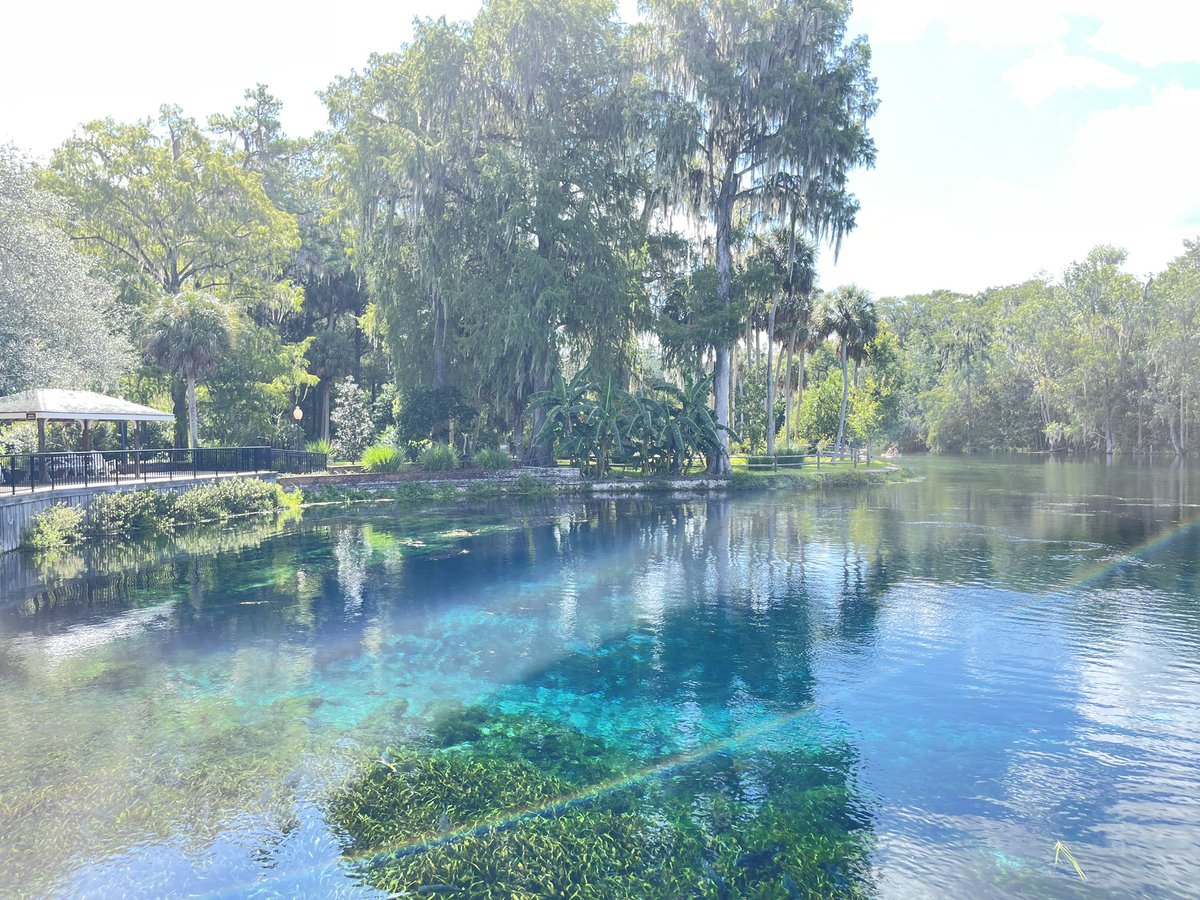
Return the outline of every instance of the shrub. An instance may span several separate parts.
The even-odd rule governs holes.
[[[509,469],[513,461],[507,451],[496,448],[485,448],[477,452],[474,456],[474,462],[476,466],[484,470],[495,471]]]
[[[389,444],[376,444],[366,450],[363,454],[361,462],[365,470],[369,472],[398,472],[405,463],[404,455],[394,446]]]
[[[81,507],[72,507],[65,504],[54,504],[35,516],[26,538],[26,545],[34,549],[43,550],[58,548],[79,542],[83,536],[82,526],[86,511]]]
[[[450,445],[442,444],[431,444],[423,449],[420,453],[418,460],[421,466],[430,471],[450,471],[458,468],[460,464],[460,458],[456,449]]]
[[[100,493],[92,499],[87,511],[85,531],[92,535],[151,533],[168,529],[172,524],[171,512],[175,501],[174,495],[155,489]]]
[[[318,439],[307,443],[305,447],[306,451],[314,453],[325,453],[330,460],[333,460],[334,449],[332,444],[328,440]]]
[[[524,472],[518,478],[510,493],[525,496],[547,496],[554,492],[553,486]]]
[[[234,478],[198,486],[176,496],[171,518],[181,524],[215,520],[246,513],[273,510],[285,505],[283,489],[275,484],[252,478]]]

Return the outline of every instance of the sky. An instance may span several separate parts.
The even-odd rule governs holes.
[[[862,204],[857,229],[844,240],[838,258],[827,248],[821,256],[821,286],[856,283],[879,297],[945,289],[971,293],[1045,272],[1054,276],[1097,244],[1114,244],[1129,250],[1128,270],[1143,276],[1159,270],[1182,251],[1182,240],[1200,237],[1200,50],[1200,4],[1172,0],[1009,0],[1004,5],[965,0],[857,0],[850,31],[869,37],[881,104],[870,126],[879,151],[875,169],[856,172],[850,186]],[[290,134],[308,134],[327,124],[318,93],[336,76],[362,67],[371,52],[397,49],[410,35],[414,15],[472,16],[478,0],[448,0],[439,4],[345,0],[335,3],[210,0],[201,6],[118,0],[103,4],[66,0],[53,5],[53,17],[34,3],[6,9],[0,50],[0,137],[43,159],[83,121],[109,116],[126,122],[152,116],[162,103],[175,103],[197,119],[238,106],[245,89],[263,81],[284,103],[283,123]],[[633,15],[633,0],[621,0],[626,17]]]

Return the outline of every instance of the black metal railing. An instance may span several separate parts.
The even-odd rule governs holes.
[[[304,474],[326,470],[327,454],[261,447],[232,447],[90,451],[0,455],[0,489],[14,494],[21,490],[50,489],[196,478],[208,475],[273,472],[284,474]]]

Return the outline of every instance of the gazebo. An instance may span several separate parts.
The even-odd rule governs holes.
[[[141,423],[149,421],[164,422],[174,421],[173,414],[115,397],[85,390],[35,389],[0,398],[0,421],[36,421],[38,433],[38,453],[45,453],[45,422],[50,421],[80,421],[83,425],[83,451],[91,451],[91,423],[97,421],[113,421],[121,423],[122,448],[126,441],[125,423],[136,422],[135,447],[141,447]]]

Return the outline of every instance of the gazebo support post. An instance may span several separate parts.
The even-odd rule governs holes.
[[[82,448],[83,452],[90,452],[92,448],[91,433],[91,420],[83,420],[82,425]]]
[[[46,464],[44,455],[46,451],[46,420],[39,417],[37,420],[38,444],[39,461],[38,462],[38,477],[41,482],[45,482],[46,478]]]

